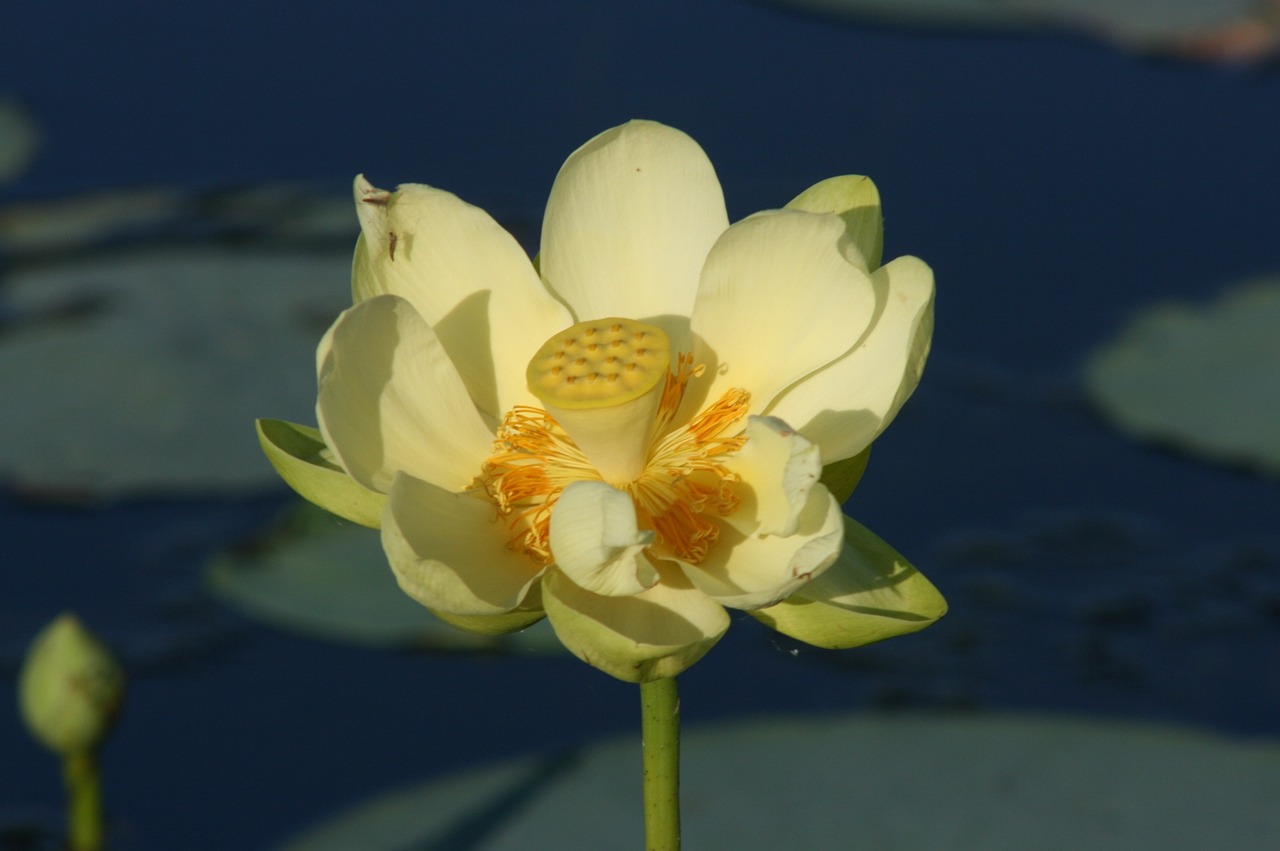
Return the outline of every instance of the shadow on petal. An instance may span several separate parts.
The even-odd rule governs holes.
[[[624,681],[641,682],[677,675],[702,657],[726,631],[730,622],[723,608],[695,589],[676,568],[660,563],[661,582],[643,593],[628,597],[606,597],[582,589],[555,570],[548,573],[543,584],[545,609],[558,636],[568,649],[589,664]]]

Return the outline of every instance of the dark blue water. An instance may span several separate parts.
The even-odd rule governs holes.
[[[1280,269],[1280,188],[1274,175],[1280,128],[1280,76],[1140,60],[1084,40],[1055,36],[1004,38],[853,28],[739,2],[270,4],[8,3],[0,8],[0,88],[25,98],[43,123],[47,142],[37,166],[0,198],[28,198],[141,183],[202,187],[297,178],[340,186],[359,170],[381,185],[418,180],[444,186],[512,221],[535,221],[562,158],[596,132],[633,116],[659,119],[693,134],[715,162],[734,217],[782,203],[819,178],[849,171],[873,175],[886,202],[886,256],[915,253],[935,266],[939,294],[934,354],[920,391],[880,443],[849,511],[913,559],[952,601],[953,613],[926,633],[858,651],[825,654],[778,638],[746,617],[681,683],[689,724],[775,711],[817,712],[910,706],[1076,712],[1187,723],[1239,734],[1280,734],[1280,547],[1275,483],[1130,443],[1091,414],[1075,381],[1080,360],[1140,306],[1164,297],[1203,299],[1236,279]],[[64,608],[74,608],[122,648],[135,673],[127,712],[104,757],[117,848],[149,851],[260,848],[374,791],[532,749],[556,748],[635,728],[636,690],[570,660],[377,653],[312,642],[244,621],[199,594],[197,569],[210,550],[254,532],[281,501],[152,503],[88,511],[27,504],[10,494],[0,502],[0,659],[8,676],[30,631]],[[0,690],[0,825],[56,818],[58,770],[18,728],[10,675]]]

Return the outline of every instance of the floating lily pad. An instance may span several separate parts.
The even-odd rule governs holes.
[[[1242,743],[1202,733],[1129,724],[1001,716],[853,716],[833,719],[785,718],[689,732],[683,743],[683,839],[690,849],[992,849],[1087,849],[1125,851],[1280,847],[1280,748],[1273,744]],[[397,792],[362,806],[288,843],[279,851],[400,851],[407,848],[530,851],[570,848],[629,851],[642,845],[639,741],[628,739],[604,743],[568,757],[518,760]]]
[[[17,202],[0,208],[0,250],[12,255],[47,253],[66,253],[131,234],[151,233],[165,225],[189,216],[191,211],[191,198],[175,188],[151,187],[93,193],[48,201]]]
[[[18,272],[0,288],[0,476],[46,497],[103,498],[162,493],[241,493],[280,488],[279,479],[262,455],[253,426],[254,417],[272,415],[305,422],[314,419],[314,349],[325,327],[348,303],[349,254],[256,253],[244,250],[175,248],[138,251]]]
[[[1042,27],[1080,30],[1139,47],[1156,47],[1218,29],[1258,14],[1259,3],[1255,0],[1164,0],[1156,4],[1148,0],[773,0],[777,3],[856,19],[937,26],[966,26],[987,29],[1036,28]]]
[[[197,192],[176,187],[139,187],[96,192],[51,200],[15,202],[0,208],[0,251],[17,258],[61,257],[106,245],[151,244],[168,240],[231,238],[239,242],[269,243],[272,247],[334,248],[350,252],[359,229],[349,192],[330,192],[302,183],[269,183]]]
[[[482,636],[463,631],[441,622],[400,590],[382,551],[378,531],[348,523],[304,503],[292,512],[287,527],[251,550],[217,556],[207,570],[207,585],[215,595],[249,615],[277,627],[328,640],[373,647],[411,647],[444,650],[471,650],[527,652],[564,652],[561,645],[545,622],[510,636]]]
[[[303,183],[268,183],[209,193],[200,197],[200,205],[203,213],[219,232],[257,235],[281,242],[328,243],[352,249],[359,232],[359,225],[349,191],[327,193]]]
[[[38,147],[40,134],[37,125],[26,108],[13,98],[0,96],[0,183],[14,180],[22,175],[34,159]]]
[[[1090,358],[1084,373],[1085,388],[1103,413],[1124,430],[1136,436],[1170,445],[1198,457],[1280,475],[1280,277],[1240,285],[1210,305],[1158,304],[1136,317],[1115,339],[1099,348]]]

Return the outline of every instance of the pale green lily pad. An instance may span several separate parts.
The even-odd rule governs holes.
[[[122,234],[144,232],[178,220],[190,214],[193,200],[175,188],[146,187],[99,192],[48,201],[17,202],[0,208],[0,251],[11,254],[63,253],[105,241]]]
[[[206,194],[199,199],[202,212],[216,228],[229,232],[256,234],[285,243],[298,242],[309,244],[339,244],[348,249],[353,248],[359,232],[359,226],[349,189],[339,192],[322,192],[310,184],[281,182],[259,184]]]
[[[780,4],[857,19],[929,25],[962,26],[999,29],[1048,27],[1080,30],[1130,44],[1144,45],[1178,38],[1215,28],[1255,13],[1258,0],[1127,0],[774,0]]]
[[[404,647],[444,650],[503,650],[532,653],[563,652],[562,646],[545,623],[508,636],[474,635],[443,623],[399,589],[382,549],[377,531],[344,522],[309,505],[301,504],[292,513],[286,529],[249,551],[219,555],[207,566],[206,585],[214,595],[252,617],[274,626],[320,639],[363,646],[387,648]]]
[[[39,146],[40,134],[37,124],[27,109],[15,99],[0,95],[0,183],[15,180],[25,172],[34,159]]]
[[[242,249],[175,248],[137,251],[17,272],[0,289],[0,396],[0,476],[47,497],[110,498],[160,493],[244,493],[281,488],[279,479],[259,448],[253,418],[272,415],[303,422],[314,421],[315,384],[314,351],[324,329],[347,304],[348,254],[256,253]]]
[[[1116,338],[1093,352],[1084,371],[1085,389],[1103,413],[1125,431],[1144,439],[1166,444],[1201,458],[1280,475],[1280,277],[1250,282],[1227,291],[1217,302],[1201,306],[1173,303],[1153,305],[1134,319]]]
[[[1132,724],[1011,716],[853,716],[832,718],[780,718],[688,732],[682,745],[683,840],[689,849],[942,849],[998,851],[1162,851],[1280,847],[1280,747],[1273,743],[1241,742],[1194,731]],[[572,848],[630,851],[642,845],[639,741],[629,738],[607,742],[567,757],[517,760],[400,791],[362,806],[289,842],[279,851],[394,851],[464,847],[473,851],[537,851]]]
[[[129,187],[47,200],[13,202],[0,208],[0,252],[17,258],[58,257],[106,245],[221,236],[243,241],[267,242],[274,247],[330,248],[350,252],[359,229],[349,192],[337,193],[304,183],[268,183],[198,192],[178,187]],[[3,101],[0,101],[0,135],[4,132]]]

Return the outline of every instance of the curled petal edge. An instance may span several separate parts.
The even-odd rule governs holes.
[[[626,596],[640,593],[658,581],[658,573],[642,552],[654,541],[654,532],[638,530],[635,507],[631,497],[604,482],[580,481],[568,485],[557,500],[550,522],[549,537],[556,564],[563,573],[583,589],[605,596]]]

